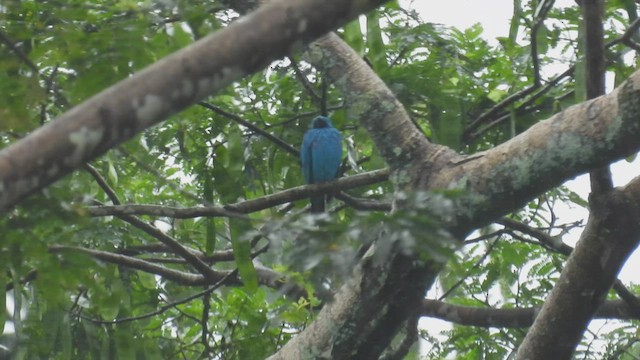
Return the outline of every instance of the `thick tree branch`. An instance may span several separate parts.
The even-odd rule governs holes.
[[[582,2],[583,24],[585,34],[583,47],[585,52],[585,87],[587,99],[592,99],[605,94],[605,57],[604,32],[602,16],[604,15],[604,4],[603,0],[586,0]],[[590,172],[591,194],[596,196],[607,193],[612,190],[613,186],[612,178],[610,170],[607,165]]]
[[[271,61],[283,57],[300,45],[310,41],[384,2],[380,0],[346,1],[332,0],[302,0],[294,2],[286,0],[273,0],[224,29],[210,35],[98,94],[0,152],[0,209],[6,209],[24,197],[46,186],[108,150],[154,124],[223,88],[242,77],[259,70]]]
[[[526,234],[538,240],[547,247],[552,250],[560,253],[568,257],[573,252],[573,248],[562,241],[560,237],[554,237],[540,230],[508,218],[504,218],[497,222],[509,228]],[[614,290],[627,304],[629,308],[629,311],[639,318],[640,318],[640,299],[628,290],[622,282],[616,279],[613,285]]]
[[[451,225],[454,233],[462,235],[522,206],[534,196],[558,185],[572,177],[637,152],[640,148],[640,71],[636,71],[630,78],[610,94],[570,107],[547,120],[537,123],[524,133],[486,152],[475,154],[470,161],[452,160],[444,167],[437,171],[425,172],[422,182],[435,189],[458,189],[463,194],[455,199],[457,212],[447,221],[455,221]],[[433,166],[427,162],[426,167]]]
[[[360,120],[367,124],[377,145],[396,150],[398,154],[412,155],[407,158],[386,152],[385,159],[398,159],[392,170],[399,169],[393,176],[400,189],[409,192],[416,190],[446,189],[455,191],[457,195],[446,201],[438,193],[428,193],[421,207],[440,217],[444,228],[460,239],[467,233],[515,210],[537,195],[576,175],[633,153],[640,148],[640,72],[635,73],[613,93],[569,108],[546,121],[540,122],[521,135],[491,150],[468,157],[457,156],[449,150],[418,140],[419,132],[404,123],[402,110],[396,113],[392,101],[379,94],[388,94],[378,87],[379,81],[368,79],[375,76],[364,66],[352,64],[361,60],[332,35],[317,42],[309,57],[313,63],[329,73],[343,92],[367,100],[367,95],[381,104],[391,104],[388,111],[369,111]],[[340,289],[333,302],[324,307],[313,324],[283,347],[272,359],[295,359],[313,357],[317,353],[329,354],[337,359],[354,357],[375,358],[388,344],[391,334],[396,333],[410,314],[410,309],[418,304],[426,287],[431,285],[442,266],[439,262],[411,263],[410,259],[390,252],[386,255],[384,264],[365,262],[356,267],[348,283]],[[367,84],[369,92],[365,95],[361,89],[362,84]],[[357,100],[350,100],[353,107],[362,104]],[[407,146],[393,147],[395,140]]]
[[[640,178],[636,178],[624,188],[615,189],[607,195],[597,196],[597,203],[592,204],[588,222],[577,245],[568,260],[556,284],[546,300],[539,315],[518,350],[518,358],[540,359],[551,358],[570,358],[592,316],[603,301],[624,262],[640,241]]]

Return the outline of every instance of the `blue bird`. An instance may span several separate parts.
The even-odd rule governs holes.
[[[300,153],[304,178],[307,184],[314,184],[333,180],[337,177],[342,155],[341,135],[337,129],[333,127],[330,118],[323,116],[318,116],[313,119],[311,128],[305,133],[301,147]],[[311,196],[311,211],[316,213],[324,211],[325,206],[326,194]]]

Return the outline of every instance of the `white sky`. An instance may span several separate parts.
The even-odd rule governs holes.
[[[509,23],[513,10],[512,0],[448,0],[444,1],[430,0],[417,0],[411,1],[405,0],[401,0],[401,4],[411,4],[408,6],[419,11],[423,19],[429,22],[439,23],[463,29],[467,28],[478,22],[482,24],[485,30],[484,37],[487,39],[493,39],[499,37],[507,36],[509,31]]]
[[[434,0],[399,0],[403,4],[407,4],[421,13],[423,19],[429,22],[434,22],[456,27],[461,29],[465,29],[478,22],[482,24],[485,30],[484,37],[489,40],[499,37],[507,36],[509,31],[509,24],[513,10],[513,0],[448,0],[444,1]],[[563,7],[576,5],[574,0],[556,0],[554,7]]]

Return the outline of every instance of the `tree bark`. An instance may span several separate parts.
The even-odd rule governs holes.
[[[568,260],[555,286],[545,301],[541,311],[518,350],[517,359],[568,359],[576,348],[588,323],[605,298],[620,269],[632,251],[637,247],[640,240],[640,176],[623,188],[616,189],[607,196],[601,196],[596,207],[592,208],[588,222],[577,245]]]
[[[588,170],[636,152],[640,147],[640,72],[634,73],[627,82],[610,94],[569,108],[547,120],[540,122],[521,135],[491,150],[467,157],[458,156],[447,148],[429,143],[409,122],[403,110],[390,98],[388,89],[354,51],[335,35],[328,35],[315,43],[308,58],[317,67],[331,76],[336,86],[348,97],[358,98],[347,102],[358,109],[353,112],[367,128],[392,170],[391,178],[396,186],[398,198],[421,199],[420,207],[424,217],[436,217],[441,221],[443,229],[460,239],[469,232],[515,210],[542,192]],[[405,321],[424,292],[430,286],[443,265],[437,261],[420,262],[394,252],[385,259],[389,266],[375,266],[365,263],[357,268],[349,282],[337,294],[335,302],[326,305],[313,324],[283,347],[270,359],[349,358],[376,358]],[[457,195],[449,200],[431,191],[438,189],[458,190]],[[407,210],[416,203],[397,201],[396,210]],[[418,241],[429,242],[430,237],[421,237]],[[462,243],[454,240],[450,245],[456,247]],[[385,104],[382,109],[374,104]],[[414,196],[423,190],[423,196]]]
[[[384,2],[383,0],[343,1],[335,0],[302,0],[298,1],[274,0],[230,25],[165,58],[96,95],[15,143],[0,152],[0,211],[7,209],[29,194],[41,189],[145,129],[222,89],[234,81],[261,69],[273,60],[281,58],[297,48]]]

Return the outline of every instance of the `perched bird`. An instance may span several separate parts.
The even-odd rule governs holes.
[[[338,130],[333,127],[330,118],[323,116],[318,116],[313,119],[311,128],[304,135],[300,153],[304,178],[307,184],[312,184],[330,181],[337,177],[342,155],[341,135]],[[324,212],[326,195],[322,194],[311,197],[311,212]]]

